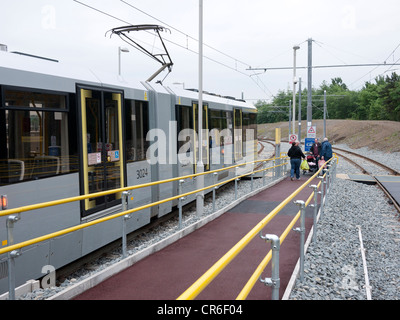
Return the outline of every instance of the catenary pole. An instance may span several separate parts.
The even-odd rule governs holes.
[[[326,119],[327,105],[326,94],[326,90],[324,90],[324,100],[323,117],[323,138],[327,137],[326,136]]]
[[[297,50],[301,47],[297,46],[294,46],[293,49],[293,60],[294,58],[293,65],[293,105],[292,118],[293,116],[292,123],[292,133],[295,134],[295,123],[296,113],[295,115],[296,109],[296,85],[297,81],[296,76],[296,50]]]
[[[312,38],[309,38],[308,41],[308,83],[307,102],[307,128],[312,126]]]
[[[198,150],[197,173],[200,173],[204,171],[204,166],[202,161],[203,155],[202,149],[203,137],[202,131],[203,125],[203,0],[199,0],[199,44],[198,79],[199,84],[198,107]],[[204,191],[202,191],[197,193],[196,198],[196,212],[198,217],[202,216],[204,208]],[[203,188],[204,184],[204,175],[201,175],[196,178],[196,183],[197,189]]]
[[[298,118],[298,139],[301,143],[301,121],[302,113],[301,115],[302,101],[302,91],[301,93],[302,87],[302,81],[300,76],[299,81],[299,95]]]

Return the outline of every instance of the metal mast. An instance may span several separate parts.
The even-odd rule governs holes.
[[[312,42],[312,38],[309,38],[308,41],[308,80],[307,101],[307,128],[312,126]]]

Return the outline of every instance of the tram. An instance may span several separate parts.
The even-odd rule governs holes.
[[[178,89],[148,82],[131,83],[118,76],[103,76],[88,70],[64,65],[56,61],[15,53],[0,51],[0,195],[7,199],[7,209],[157,181],[195,173],[200,147],[202,148],[204,172],[256,159],[256,108],[245,101],[204,93],[203,104],[203,140],[198,142],[198,93],[194,90]],[[41,277],[43,266],[50,265],[57,269],[121,237],[121,217],[24,248],[16,261],[16,285]],[[122,211],[121,192],[23,213],[14,228],[14,243],[21,242]],[[178,194],[178,182],[172,182],[134,190],[128,201],[129,209],[173,196]],[[177,205],[177,201],[171,201],[135,213],[127,222],[127,231],[131,232],[168,213]],[[0,256],[0,293],[8,291],[7,268],[7,254]],[[0,246],[7,246],[6,217],[0,217]],[[184,193],[195,189],[195,179],[186,179],[182,187]],[[217,182],[229,179],[235,174],[234,170],[218,173]],[[205,185],[215,184],[215,176],[205,175]],[[193,196],[186,198],[186,202],[195,200]]]

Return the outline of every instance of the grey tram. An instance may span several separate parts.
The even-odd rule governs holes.
[[[208,171],[254,160],[256,156],[256,107],[244,101],[205,93],[203,103],[203,141],[197,141],[198,123],[198,92],[173,88],[147,82],[130,83],[118,76],[103,77],[88,70],[75,68],[54,61],[0,51],[0,195],[7,197],[8,209],[39,203],[157,181],[196,173],[198,147],[202,146],[204,170]],[[43,266],[50,265],[57,269],[121,237],[121,217],[23,248],[16,262],[16,287],[28,280],[41,278]],[[25,241],[122,211],[121,192],[22,213],[14,228],[14,243]],[[128,201],[128,209],[178,195],[178,181],[134,190]],[[131,232],[170,212],[178,203],[174,200],[137,212],[127,222],[127,231]],[[7,253],[0,256],[0,293],[8,291],[7,266]],[[233,177],[235,173],[233,169],[204,177],[205,185],[211,185]],[[0,248],[7,246],[6,216],[0,218]],[[195,179],[187,179],[182,186],[184,192],[196,190]],[[194,195],[186,198],[185,203],[195,200]]]

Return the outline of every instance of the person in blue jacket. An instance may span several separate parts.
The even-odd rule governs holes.
[[[322,143],[321,150],[321,154],[320,152],[321,158],[321,159],[327,161],[332,158],[332,147],[328,140],[329,139],[325,137]]]

